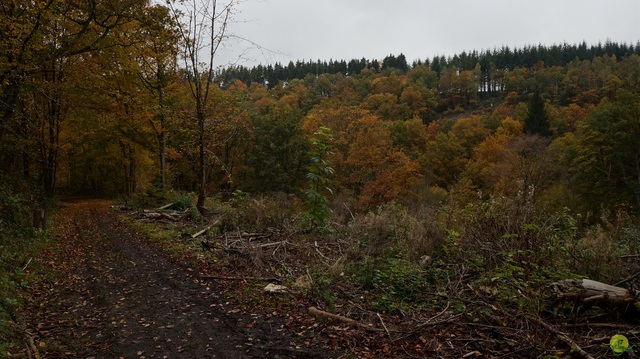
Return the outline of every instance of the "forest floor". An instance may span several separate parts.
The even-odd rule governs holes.
[[[252,250],[231,244],[241,241],[231,236],[223,242],[210,241],[217,249],[204,251],[200,243],[207,236],[192,237],[203,225],[170,220],[145,222],[133,214],[148,216],[148,211],[127,212],[110,209],[106,200],[63,200],[50,224],[53,237],[46,249],[31,266],[39,279],[29,290],[31,297],[23,315],[31,342],[28,349],[12,357],[31,358],[392,358],[563,358],[575,356],[578,344],[596,356],[577,355],[584,358],[615,357],[608,344],[612,335],[621,333],[638,342],[637,325],[621,322],[602,313],[568,321],[561,316],[546,315],[544,319],[517,308],[509,308],[492,296],[479,291],[469,284],[467,272],[449,279],[448,286],[459,288],[448,296],[427,290],[420,294],[422,310],[381,310],[369,306],[376,295],[356,284],[348,274],[327,286],[322,283],[322,275],[308,270],[315,254],[325,260],[331,255],[329,243],[296,239],[278,231],[264,243],[256,239],[250,242]],[[263,289],[267,283],[294,285],[298,278],[310,278],[311,290],[293,289],[285,293],[267,294]],[[630,351],[621,357],[633,358]],[[168,235],[164,241],[155,236]]]
[[[223,296],[224,292],[215,281],[199,279],[198,269],[171,260],[169,256],[118,220],[116,214],[108,209],[108,202],[92,200],[66,200],[52,221],[52,230],[55,238],[40,260],[42,269],[47,276],[32,289],[32,302],[25,315],[34,339],[35,354],[43,358],[321,358],[340,356],[321,345],[317,348],[303,335],[297,335],[285,326],[285,321],[276,315],[238,310]]]

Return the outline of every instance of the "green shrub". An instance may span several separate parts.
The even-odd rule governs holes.
[[[396,255],[385,260],[380,260],[368,259],[356,264],[352,267],[351,271],[355,276],[356,281],[360,283],[365,289],[370,290],[376,293],[376,299],[372,304],[376,310],[387,311],[391,311],[409,302],[421,302],[420,294],[425,292],[428,284],[426,273],[423,269],[411,263],[402,254],[398,253]]]
[[[176,192],[171,200],[172,204],[170,208],[177,211],[184,211],[190,209],[196,208],[196,203],[194,193],[190,192]]]
[[[136,207],[141,208],[155,208],[166,204],[167,200],[167,195],[157,183],[148,187],[142,192],[136,195],[131,198],[131,204]]]
[[[304,218],[306,226],[310,228],[321,228],[327,226],[330,222],[333,212],[329,205],[330,202],[328,196],[333,195],[333,191],[330,187],[331,182],[330,177],[334,174],[333,163],[326,158],[332,154],[332,136],[329,128],[323,126],[314,133],[314,137],[310,139],[311,145],[311,149],[308,153],[310,162],[308,169],[307,177],[309,181],[309,188],[304,192],[305,196],[306,211]]]
[[[26,196],[17,193],[6,187],[0,185],[0,338],[4,338],[0,343],[0,352],[4,353],[13,345],[21,342],[24,338],[24,331],[21,327],[20,313],[23,304],[24,292],[28,285],[29,279],[24,271],[32,256],[34,256],[42,242],[43,235],[32,228],[33,201],[27,200]]]
[[[0,186],[0,225],[3,229],[18,232],[31,231],[31,223],[33,207],[32,201],[27,200],[26,198],[1,185]]]
[[[390,294],[404,300],[414,300],[416,295],[425,287],[425,274],[423,270],[412,264],[407,260],[403,258],[391,258],[382,266],[374,271],[373,284],[382,288]]]

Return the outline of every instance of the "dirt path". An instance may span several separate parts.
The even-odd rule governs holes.
[[[34,289],[34,304],[27,316],[35,333],[35,343],[43,357],[48,358],[318,358],[335,357],[335,355],[296,348],[292,341],[292,337],[276,319],[258,314],[240,314],[226,305],[214,283],[198,281],[196,270],[170,262],[162,252],[146,242],[117,220],[105,202],[95,201],[65,202],[64,208],[57,213],[52,230],[58,238],[41,260],[50,277]]]

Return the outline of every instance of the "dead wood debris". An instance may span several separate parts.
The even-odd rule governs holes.
[[[317,318],[324,318],[332,320],[336,320],[349,325],[355,327],[369,331],[380,332],[384,330],[374,327],[370,324],[365,324],[344,316],[320,310],[315,307],[308,307],[308,313],[313,316]]]
[[[566,344],[571,348],[572,352],[576,353],[580,358],[589,359],[595,358],[585,351],[573,340],[564,333],[558,330],[549,324],[545,322],[541,319],[531,316],[525,316],[530,320],[552,333],[560,340]]]
[[[34,335],[25,330],[25,334],[26,338],[25,342],[27,357],[30,358],[36,357],[34,358],[39,359],[41,358],[41,356],[34,342]]]
[[[637,309],[640,304],[639,293],[631,289],[616,286],[588,279],[566,279],[552,283],[552,289],[557,299],[563,301],[569,301],[573,302],[575,306],[585,309],[595,306],[609,310],[614,310],[623,315],[628,319],[638,320],[640,317],[640,311]]]
[[[267,242],[265,243],[264,241],[271,239],[276,235],[282,235],[278,229],[271,229],[267,232],[254,233],[240,232],[228,232],[211,239],[203,238],[202,245],[203,249],[208,250],[215,248],[228,252],[234,252],[245,253],[252,250],[261,249],[272,247],[276,247],[274,253],[282,246],[291,245],[287,240],[280,240]]]
[[[216,280],[239,281],[256,281],[273,282],[277,282],[281,284],[282,280],[274,277],[237,277],[219,276],[203,275],[198,277],[199,278],[205,280]]]
[[[171,202],[173,203],[169,203],[158,208],[158,210],[163,210],[168,208],[172,206],[175,203]]]
[[[615,306],[626,305],[630,302],[634,302],[635,296],[629,289],[618,287],[603,283],[587,279],[567,279],[552,283],[552,287],[558,299],[563,299],[579,301],[586,303],[598,302],[603,305]]]
[[[187,210],[188,211],[178,212],[175,211],[171,212],[161,212],[154,210],[144,210],[142,211],[134,211],[129,213],[130,216],[141,221],[148,222],[178,222],[186,219],[190,217],[191,213]]]
[[[601,355],[606,348],[596,349],[593,344],[599,341],[605,342],[610,338],[607,331],[624,328],[633,330],[634,326],[621,323],[568,323],[555,322],[551,324],[540,317],[525,315],[508,315],[509,310],[500,310],[487,298],[488,303],[476,301],[471,302],[461,301],[473,306],[483,303],[488,307],[487,311],[494,314],[468,318],[465,314],[450,310],[450,303],[436,314],[428,318],[417,316],[410,317],[401,312],[402,318],[377,313],[370,319],[373,324],[361,322],[342,315],[330,313],[314,307],[307,307],[308,314],[331,321],[337,321],[359,330],[350,331],[352,336],[374,341],[384,337],[397,347],[401,347],[409,356],[414,357],[410,353],[428,353],[438,342],[448,344],[452,351],[457,351],[457,357],[474,357],[484,353],[505,353],[497,357],[506,357],[537,348],[544,342],[547,348],[555,347],[561,342],[572,349],[572,354],[581,358],[591,358]],[[217,224],[212,222],[186,238],[201,238],[202,248],[243,255],[275,252],[293,245],[296,249],[304,248],[304,244],[289,240],[293,234],[272,228],[261,232],[233,231],[214,236],[209,231]],[[625,311],[638,301],[638,291],[616,286],[640,278],[640,270],[614,286],[586,279],[568,279],[551,284],[557,299],[573,302],[579,305],[621,309]],[[168,204],[155,210],[131,212],[132,216],[143,221],[156,222],[176,222],[188,218],[189,212],[174,212],[164,211],[172,205]],[[310,252],[316,252],[318,257],[326,263],[338,263],[344,257],[339,243],[324,244],[314,241],[307,246]],[[252,272],[257,276],[199,276],[201,280],[283,282],[279,278],[262,277],[260,272]],[[489,348],[476,344],[468,347],[477,350],[462,351],[462,347],[451,346],[457,342],[478,343],[495,341],[496,335],[504,344]],[[460,281],[451,283],[453,291],[464,291],[468,276],[463,270],[459,275]],[[411,351],[408,343],[424,338],[434,338],[425,341],[422,351]],[[523,337],[535,327],[543,329],[528,337],[524,341],[514,337],[514,333],[520,333]],[[598,327],[602,339],[594,339],[592,331]],[[580,345],[595,353],[589,354]]]
[[[191,235],[191,238],[194,239],[205,233],[211,229],[212,227],[218,223],[218,221],[216,221],[212,224],[207,226],[203,229]]]

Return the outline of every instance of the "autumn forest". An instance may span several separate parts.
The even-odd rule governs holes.
[[[152,5],[142,0],[100,1],[4,1],[0,6],[0,243],[0,292],[3,296],[0,333],[15,336],[17,317],[25,303],[26,262],[49,240],[45,228],[61,197],[103,198],[122,203],[129,208],[154,208],[183,201],[193,228],[207,226],[211,238],[230,230],[260,232],[275,227],[294,236],[289,241],[316,244],[308,254],[322,256],[303,264],[316,284],[304,297],[329,311],[338,311],[345,299],[331,289],[338,286],[345,292],[364,290],[371,299],[361,306],[382,313],[438,313],[445,303],[470,321],[521,328],[522,322],[490,322],[492,317],[521,312],[546,320],[569,317],[568,308],[543,304],[549,284],[568,278],[587,278],[632,289],[638,284],[640,233],[640,43],[552,44],[475,50],[409,62],[403,54],[391,54],[383,59],[301,60],[285,64],[220,66],[214,61],[227,24],[221,17],[209,52],[201,53],[197,31],[175,5]],[[492,354],[517,350],[507,339],[486,344]],[[429,356],[433,348],[425,344],[403,352]],[[468,297],[485,297],[490,306],[473,309]],[[551,346],[547,337],[528,339]],[[319,241],[331,249],[320,254]],[[440,293],[425,302],[424,293]],[[582,331],[574,336],[584,345]],[[621,316],[639,317],[623,310]]]

